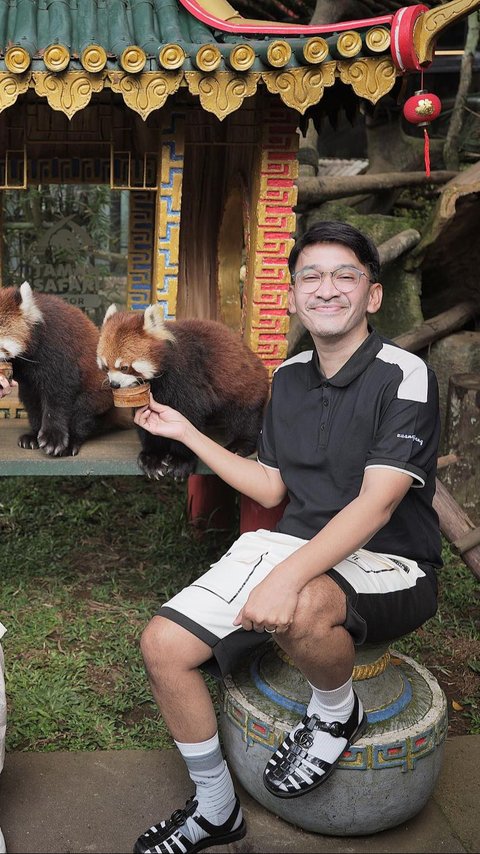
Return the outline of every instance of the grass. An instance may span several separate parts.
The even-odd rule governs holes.
[[[152,483],[142,478],[29,478],[0,478],[0,620],[9,630],[2,641],[5,653],[8,702],[7,749],[44,751],[136,748],[149,749],[173,744],[152,700],[138,645],[142,629],[159,604],[215,561],[237,532],[207,531],[202,540],[195,536],[185,517],[186,487],[169,481]],[[426,626],[394,646],[430,668],[458,708],[455,713],[458,733],[480,732],[480,704],[477,691],[480,668],[480,646],[476,621],[479,586],[473,574],[445,548],[439,612]]]

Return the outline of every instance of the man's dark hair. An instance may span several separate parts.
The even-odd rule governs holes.
[[[290,274],[294,274],[299,254],[306,246],[323,243],[337,243],[345,246],[351,250],[362,264],[367,268],[372,282],[378,282],[380,274],[380,261],[378,251],[373,241],[353,226],[339,221],[319,221],[313,225],[302,235],[296,241],[289,256],[288,263]]]

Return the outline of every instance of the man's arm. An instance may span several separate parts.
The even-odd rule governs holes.
[[[191,449],[208,467],[233,488],[256,501],[266,508],[275,507],[286,496],[286,488],[278,470],[266,467],[256,460],[245,458],[231,452],[203,434],[176,410],[158,403],[151,396],[149,405],[136,411],[134,421],[150,433],[181,442]]]
[[[286,630],[293,620],[300,592],[314,578],[322,574],[363,546],[388,522],[392,514],[411,486],[413,479],[408,473],[385,468],[366,469],[359,495],[345,507],[316,535],[287,559],[276,566],[263,582],[255,587],[234,623],[250,630],[254,627],[277,626],[277,631]]]

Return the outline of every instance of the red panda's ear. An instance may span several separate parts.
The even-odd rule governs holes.
[[[158,304],[152,304],[144,311],[144,328],[145,332],[158,340],[167,340],[174,341],[175,339],[173,334],[167,327],[164,320],[162,307]]]
[[[20,309],[26,320],[32,323],[43,321],[43,316],[40,310],[36,305],[33,293],[30,284],[25,280],[20,287],[19,291],[20,293],[20,301],[19,303]]]
[[[106,322],[113,314],[117,313],[117,309],[115,304],[111,304],[107,310],[104,317],[102,325],[106,323]]]

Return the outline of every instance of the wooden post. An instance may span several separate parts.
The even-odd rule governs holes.
[[[475,528],[475,525],[450,494],[444,485],[437,478],[436,485],[436,492],[434,498],[433,505],[439,517],[440,527],[443,534],[460,555],[465,564],[469,567],[480,581],[480,528]]]
[[[480,373],[459,373],[451,376],[449,382],[445,430],[446,440],[446,452],[456,454],[459,458],[456,465],[449,467],[442,477],[442,481],[464,510],[471,515],[474,522],[480,525]]]

